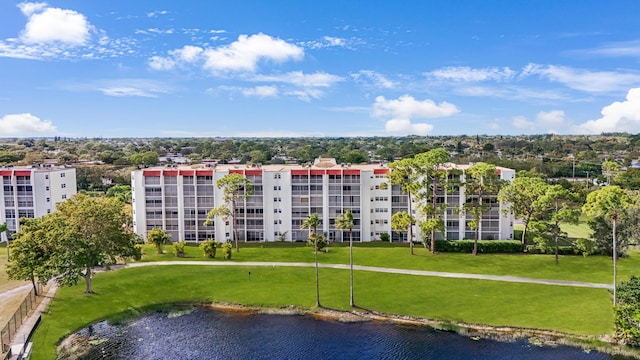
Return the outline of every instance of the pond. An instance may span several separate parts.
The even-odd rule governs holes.
[[[453,333],[434,330],[423,326],[407,326],[375,321],[359,322],[343,322],[319,320],[312,317],[295,315],[267,315],[217,311],[200,307],[180,312],[150,314],[119,325],[110,325],[105,322],[98,323],[80,331],[74,339],[90,337],[90,351],[81,359],[328,359],[552,359],[625,359],[617,356],[565,346],[537,346],[526,340],[508,342],[470,338]]]

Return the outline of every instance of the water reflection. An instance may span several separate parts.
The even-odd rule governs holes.
[[[94,324],[91,328],[91,350],[83,359],[300,359],[532,359],[615,359],[611,355],[563,346],[557,347],[541,347],[530,344],[524,340],[512,343],[506,343],[489,340],[475,340],[452,333],[441,332],[422,327],[404,326],[375,322],[342,323],[316,320],[311,317],[228,313],[197,308],[190,312],[169,316],[165,313],[151,314],[119,326],[111,326],[105,323]],[[90,334],[88,328],[80,332],[85,336]]]

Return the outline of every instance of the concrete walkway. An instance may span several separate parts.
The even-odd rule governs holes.
[[[522,277],[459,273],[415,270],[376,267],[353,265],[354,270],[409,275],[452,278],[465,279],[473,279],[495,281],[549,285],[592,288],[613,289],[613,284],[606,284],[572,281],[530,278]],[[124,267],[130,268],[148,266],[181,265],[218,266],[227,266],[290,267],[314,267],[314,263],[288,262],[221,262],[199,261],[160,261],[158,262],[145,262],[128,264]],[[320,268],[349,269],[349,265],[345,264],[319,264]]]
[[[0,293],[0,302],[1,302],[7,298],[19,294],[23,292],[29,291],[33,288],[32,284],[26,284],[21,286],[20,286],[7,291],[2,293]]]
[[[54,296],[58,286],[55,281],[51,281],[49,285],[50,285],[48,290],[40,303],[33,312],[23,323],[19,328],[17,333],[14,334],[11,343],[11,351],[12,355],[9,359],[11,360],[18,359],[18,355],[27,344],[25,342],[31,332],[35,326],[40,316],[46,309]],[[30,283],[28,286],[31,287]]]

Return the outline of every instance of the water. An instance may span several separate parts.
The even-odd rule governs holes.
[[[82,359],[328,359],[535,359],[615,359],[611,355],[564,346],[554,347],[544,347],[533,345],[525,340],[509,343],[481,339],[475,340],[452,333],[437,331],[425,327],[403,326],[378,322],[345,323],[317,320],[310,317],[297,316],[232,313],[197,308],[192,311],[178,314],[154,313],[118,326],[112,326],[102,322],[81,330],[79,334],[91,337],[91,351]]]

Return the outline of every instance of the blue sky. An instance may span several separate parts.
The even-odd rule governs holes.
[[[599,134],[603,132],[640,132],[640,0],[608,1],[368,1],[145,1],[113,0],[26,2],[0,1],[0,137],[29,136],[110,137],[273,136],[371,136],[487,134]]]

